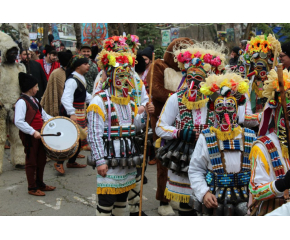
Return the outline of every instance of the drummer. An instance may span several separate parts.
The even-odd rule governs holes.
[[[39,89],[37,79],[30,75],[22,72],[19,72],[19,83],[22,93],[16,103],[15,110],[14,122],[17,128],[19,128],[19,135],[24,147],[25,155],[26,153],[25,164],[25,168],[28,184],[28,193],[37,196],[45,196],[44,191],[53,191],[55,187],[46,185],[43,181],[43,177],[46,160],[46,153],[41,138],[40,131],[43,125],[43,121],[49,120],[53,116],[48,115],[41,106],[36,98],[34,97]]]
[[[75,55],[70,61],[69,66],[67,70],[67,79],[65,83],[64,91],[61,100],[60,115],[68,117],[75,122],[82,128],[83,132],[87,132],[87,122],[85,114],[86,108],[86,103],[88,104],[91,99],[91,95],[86,90],[86,81],[83,75],[88,72],[90,67],[89,63],[89,59],[81,55]],[[74,156],[69,159],[67,165],[66,163],[67,168],[83,168],[87,166],[86,164],[80,164],[75,161],[81,150],[90,150],[86,138],[81,140],[78,149]],[[54,164],[55,169],[60,173],[64,175],[63,161],[59,161]]]

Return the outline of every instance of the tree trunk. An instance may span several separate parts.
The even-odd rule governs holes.
[[[48,36],[49,24],[47,23],[43,23],[43,46],[44,46],[48,44]]]
[[[243,39],[246,40],[248,40],[250,33],[250,32],[252,28],[253,23],[248,23],[247,25]]]
[[[115,36],[119,36],[119,28],[118,23],[108,23],[108,27],[109,37]]]
[[[80,49],[82,44],[81,39],[81,27],[80,23],[74,23],[74,28],[76,36],[76,38],[77,42],[76,47],[78,50]]]
[[[129,24],[129,29],[128,34],[132,35],[136,35],[137,33],[137,29],[138,23],[129,23],[128,26]]]
[[[125,31],[123,23],[119,23],[119,34],[122,35],[123,35],[123,31],[124,33]]]

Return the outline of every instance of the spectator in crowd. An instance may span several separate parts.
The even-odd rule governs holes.
[[[60,52],[66,52],[66,49],[64,43],[61,43],[60,46]]]
[[[41,66],[43,69],[46,76],[48,82],[49,77],[53,70],[54,70],[60,67],[60,66],[59,62],[55,61],[57,60],[57,53],[54,46],[46,45],[44,51],[43,50],[45,58],[37,60],[41,65]]]
[[[154,51],[154,46],[152,45],[150,45],[144,49],[141,53],[141,54],[145,61],[146,67],[146,69],[141,77],[142,80],[146,88],[147,93],[148,92],[147,75],[151,65],[152,61],[152,54]]]
[[[239,54],[240,48],[238,46],[234,46],[236,47],[233,47],[230,55],[230,60],[229,62],[230,66],[234,66],[237,65],[238,61]]]
[[[26,50],[22,49],[20,49],[20,55],[19,53],[20,61],[20,62],[24,64],[26,68],[27,73],[28,73],[34,77],[38,82],[38,87],[39,89],[35,96],[38,100],[40,102],[43,95],[45,91],[47,84],[47,80],[44,72],[39,62],[37,62],[33,60],[31,60],[31,55],[30,51],[27,51],[26,53]],[[28,52],[28,58],[27,56],[27,52]]]
[[[244,51],[243,52],[245,51],[247,43],[247,40],[241,40],[239,46],[240,49]]]
[[[86,78],[87,87],[86,89],[88,93],[92,94],[94,82],[98,74],[98,69],[96,64],[92,62],[92,61],[90,58],[92,54],[92,51],[90,45],[86,44],[83,44],[80,49],[80,54],[89,59],[89,63],[90,67],[88,72],[84,74],[85,80]]]
[[[98,56],[98,50],[99,52],[98,46],[92,46],[92,56],[91,54],[90,58],[92,61],[93,62],[96,64],[96,61],[95,61],[97,54]]]
[[[284,68],[286,68],[289,72],[290,70],[290,42],[289,42],[282,44],[281,49],[282,47],[282,52],[280,53],[279,58],[280,62],[282,63]]]

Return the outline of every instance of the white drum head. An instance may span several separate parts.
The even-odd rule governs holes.
[[[66,119],[62,118],[56,118],[49,120],[43,129],[43,130],[42,134],[57,134],[58,131],[62,134],[59,136],[45,136],[44,135],[43,140],[50,148],[61,151],[72,147],[76,142],[78,138],[78,132],[75,125],[70,121]]]

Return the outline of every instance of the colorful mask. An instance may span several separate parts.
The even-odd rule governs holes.
[[[103,89],[109,89],[111,95],[116,97],[125,98],[127,99],[129,94],[134,86],[133,74],[132,69],[135,65],[135,60],[136,56],[126,42],[129,39],[126,37],[118,36],[114,36],[109,38],[104,41],[104,48],[101,52],[98,57],[98,66],[106,72],[108,78],[103,84]],[[136,44],[136,49],[138,46],[138,42],[133,43]],[[130,41],[132,45],[132,37],[131,36]],[[136,41],[139,39],[135,38],[134,38]]]
[[[238,106],[245,104],[246,99],[244,94],[248,91],[249,85],[248,86],[249,81],[243,78],[235,73],[227,73],[224,75],[211,75],[207,77],[205,83],[201,83],[200,92],[205,95],[212,96],[208,104],[208,108],[215,111],[215,114],[217,122],[217,128],[211,127],[211,131],[217,133],[220,140],[227,140],[231,139],[235,137],[242,132],[241,127],[237,125],[237,112]],[[215,99],[212,98],[217,95],[218,97]]]
[[[174,58],[182,72],[183,78],[179,86],[185,86],[188,90],[184,94],[182,101],[187,107],[189,109],[194,109],[199,108],[206,104],[206,102],[209,100],[199,92],[201,82],[205,82],[204,81],[208,74],[213,73],[217,74],[224,70],[225,64],[225,56],[222,52],[224,48],[214,44],[204,43],[195,43],[194,45],[187,43],[182,44],[177,46],[177,45],[173,48],[174,54]]]

